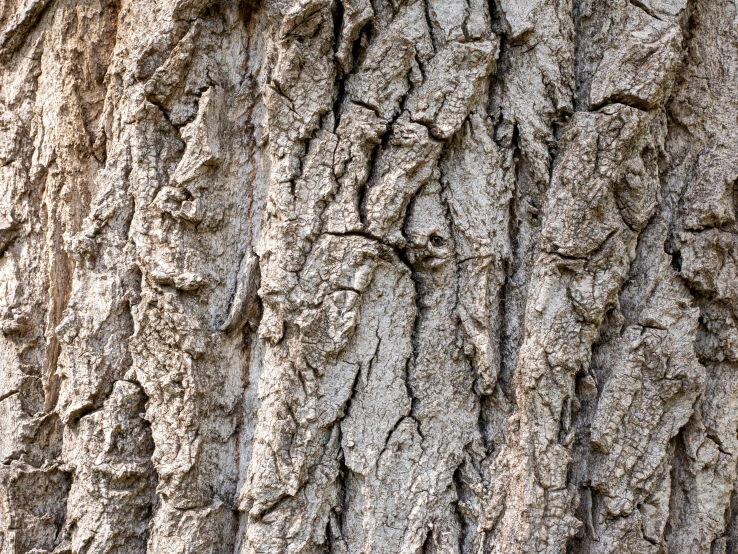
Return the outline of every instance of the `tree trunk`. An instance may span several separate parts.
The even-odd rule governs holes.
[[[738,226],[738,6],[735,0],[39,0],[1,0],[0,16],[0,554],[738,554]]]

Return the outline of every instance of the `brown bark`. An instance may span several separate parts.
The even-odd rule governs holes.
[[[738,6],[731,0],[528,0],[160,0],[3,0],[0,11],[0,554],[480,554],[738,554],[738,227]]]

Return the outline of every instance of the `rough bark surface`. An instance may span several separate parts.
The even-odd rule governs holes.
[[[726,0],[0,0],[0,554],[738,554],[738,1]]]

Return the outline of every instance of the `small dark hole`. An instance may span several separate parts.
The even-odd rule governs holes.
[[[672,253],[672,258],[671,265],[674,270],[678,272],[681,272],[682,268],[682,260],[681,253],[677,251],[673,255]]]
[[[438,235],[433,235],[430,237],[430,241],[433,247],[439,248],[444,246],[446,242],[443,238]]]

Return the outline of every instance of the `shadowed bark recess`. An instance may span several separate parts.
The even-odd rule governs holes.
[[[6,0],[0,3],[0,554],[738,554],[738,6],[731,0],[223,0]]]

